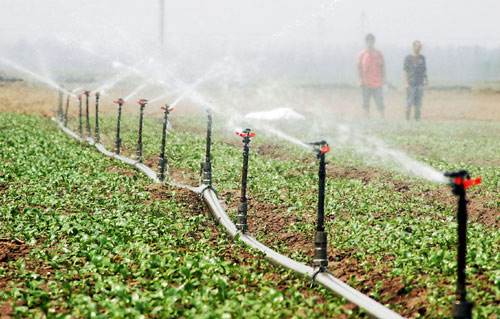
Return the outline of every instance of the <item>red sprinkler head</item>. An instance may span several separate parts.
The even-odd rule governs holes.
[[[237,135],[244,138],[252,138],[256,136],[256,134],[255,132],[251,132],[251,129],[247,129],[249,128],[242,130],[243,131],[238,130],[235,132],[236,134]]]
[[[474,178],[470,178],[470,177],[463,179],[465,178],[459,177],[455,177],[451,182],[458,186],[462,186],[466,189],[473,186],[478,185],[480,185],[482,180],[481,177]]]
[[[141,106],[145,106],[148,102],[148,100],[146,99],[141,99],[136,102]]]
[[[90,94],[90,91],[86,90],[82,92],[84,93],[83,94],[87,96],[87,98]]]
[[[324,155],[329,152],[330,152],[331,148],[330,147],[326,141],[322,140],[322,141],[310,143],[308,144],[312,145],[313,149],[317,154],[318,157],[322,156],[320,155]]]
[[[464,170],[459,170],[461,171],[452,172],[448,172],[443,175],[446,175],[444,176],[449,178],[450,182],[449,182],[451,187],[452,186],[454,194],[455,193],[459,193],[459,190],[465,190],[473,186],[481,184],[482,178],[480,177],[475,178],[471,178],[468,172]]]
[[[166,105],[161,107],[162,110],[167,111],[167,113],[170,113],[174,111],[175,109],[175,107],[171,107],[167,104],[164,104]]]
[[[120,98],[112,102],[119,105],[123,105],[125,103],[124,99]]]

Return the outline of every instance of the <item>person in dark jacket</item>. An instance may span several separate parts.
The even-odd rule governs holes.
[[[428,84],[426,58],[421,54],[422,48],[422,43],[419,41],[413,41],[413,54],[406,56],[404,63],[404,70],[406,74],[407,88],[407,100],[406,119],[410,120],[412,108],[414,108],[414,117],[416,121],[420,121],[422,104],[424,92],[424,87]]]

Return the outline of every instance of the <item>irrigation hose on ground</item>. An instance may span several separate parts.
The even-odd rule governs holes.
[[[374,317],[382,319],[401,319],[403,317],[386,307],[343,282],[329,273],[323,272],[317,274],[314,268],[289,258],[271,249],[251,236],[241,233],[225,211],[213,189],[204,185],[197,187],[190,186],[173,182],[167,182],[171,186],[187,189],[201,195],[209,208],[214,218],[226,231],[232,238],[241,240],[250,247],[264,253],[267,259],[276,264],[287,268],[303,276],[311,278],[333,292],[358,306]],[[98,151],[105,155],[116,159],[132,166],[142,172],[151,179],[154,183],[161,183],[155,171],[138,161],[114,153],[107,150],[104,145],[97,143],[91,138],[84,139],[68,128],[62,122],[55,118],[51,118],[57,123],[61,130],[71,137],[81,142],[85,142],[95,146]]]

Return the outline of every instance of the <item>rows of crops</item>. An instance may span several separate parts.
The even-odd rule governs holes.
[[[354,313],[350,307],[343,307],[345,302],[318,288],[311,291],[307,282],[282,269],[272,266],[257,255],[229,241],[206,216],[197,198],[179,190],[152,187],[146,179],[123,165],[103,157],[90,148],[82,147],[66,138],[46,119],[2,113],[0,117],[0,229],[2,250],[0,255],[0,307],[3,315],[23,317],[94,317],[119,318],[145,315],[149,317],[285,317],[296,316],[312,318]]]
[[[357,288],[406,315],[417,315],[447,317],[454,299],[456,226],[454,222],[454,206],[447,196],[449,190],[404,177],[375,171],[372,175],[347,151],[332,159],[332,167],[328,188],[328,202],[331,261],[333,273]],[[273,146],[271,153],[266,143],[253,147],[263,156],[254,156],[251,162],[252,179],[250,187],[254,209],[250,211],[251,231],[270,246],[297,259],[310,262],[314,215],[316,174],[315,163],[311,156],[289,148]],[[483,222],[478,219],[471,225],[469,246],[470,288],[471,297],[478,304],[477,315],[484,318],[495,314],[498,291],[497,251],[500,236],[495,221],[486,216]],[[203,152],[203,138],[194,134],[204,122],[180,120],[174,132],[169,135],[168,155],[174,177],[195,183]],[[241,157],[240,151],[226,136],[225,141],[217,143],[214,148],[215,184],[235,213]],[[494,196],[499,180],[494,167],[475,162],[469,156],[469,164],[457,163],[452,166],[443,158],[435,155],[426,160],[443,169],[453,169],[465,166],[473,172],[479,172],[487,179],[484,188],[472,194],[482,203],[481,209],[494,217],[494,210],[498,208],[498,199]],[[146,123],[145,142],[148,164],[156,166],[159,141],[160,121],[152,119]],[[433,154],[440,154],[440,144],[444,144],[450,125],[443,124],[436,132],[429,133],[429,127],[419,127],[421,131],[438,136],[432,144],[426,141],[426,134],[419,134]],[[125,143],[131,151],[135,146],[137,118],[128,118],[125,122]],[[496,126],[482,126],[481,135],[472,136],[465,142],[474,143],[486,133],[497,130]],[[417,128],[413,127],[400,137],[400,144],[410,140]],[[113,117],[104,121],[104,131],[113,132]],[[482,153],[477,149],[475,155],[483,160],[491,159],[492,154]],[[464,124],[464,135],[474,130],[476,124]],[[451,157],[459,155],[451,149],[447,152]],[[349,170],[357,171],[359,175],[349,174]]]
[[[455,244],[456,240],[453,205],[447,189],[367,167],[348,151],[334,151],[329,172],[327,206],[331,272],[350,284],[407,316],[447,317],[454,299]],[[475,314],[479,318],[495,316],[499,293],[497,268],[500,237],[494,212],[500,206],[495,195],[499,185],[498,175],[495,170],[494,153],[482,152],[481,143],[499,143],[490,137],[499,129],[494,125],[482,125],[461,123],[465,146],[471,148],[471,153],[461,154],[459,147],[443,148],[452,125],[404,128],[384,125],[379,133],[394,136],[394,130],[399,133],[394,141],[400,145],[426,145],[418,151],[424,160],[442,169],[466,168],[485,177],[485,186],[471,193],[472,200],[481,201],[475,208],[486,212],[472,223],[469,238],[469,271],[471,299],[477,303]],[[252,147],[250,191],[251,195],[250,231],[271,247],[304,262],[310,262],[314,221],[316,170],[313,156],[287,146],[270,145],[260,136]],[[176,179],[197,184],[197,176],[203,153],[203,137],[199,128],[204,126],[203,120],[175,119],[175,129],[168,137],[167,151],[172,175]],[[214,147],[214,182],[234,214],[235,212],[241,163],[241,153],[236,140],[218,133],[218,141]],[[161,127],[161,120],[152,118],[146,121],[144,139],[146,163],[156,167]],[[135,152],[137,118],[128,114],[123,123],[124,152],[130,155]],[[314,311],[327,311],[330,317],[339,312],[350,312],[350,307],[338,307],[342,302],[328,295],[328,306],[322,302]],[[103,117],[102,124],[103,142],[112,150],[115,117]],[[96,176],[91,175],[77,182],[82,185],[98,185],[84,194],[99,193],[97,187],[105,187],[103,178],[96,184]],[[132,194],[147,181],[135,176],[119,176],[129,180]],[[95,154],[83,160],[93,166],[102,161],[113,167],[118,164],[106,161]],[[58,310],[63,302],[43,296],[43,302],[53,305],[52,310]],[[248,268],[257,266],[264,270],[268,267],[252,258],[245,258]],[[294,279],[287,290],[304,288],[304,283]],[[199,229],[198,223],[209,225],[204,217],[198,216],[191,225]],[[72,169],[82,169],[82,159],[71,159]],[[292,314],[278,307],[267,309],[274,314]],[[101,212],[98,203],[89,202],[80,207],[94,207],[93,211]],[[215,255],[220,257],[223,243],[218,241]],[[296,304],[292,309],[304,307],[301,301],[286,300]],[[11,289],[4,299],[11,300],[16,289]],[[155,201],[146,199],[144,205],[148,210]],[[27,152],[38,157],[32,150],[18,148],[17,152]],[[51,169],[59,169],[66,174],[64,167],[51,165]],[[297,314],[305,314],[312,309],[307,307]],[[21,304],[18,311],[26,310],[26,306]],[[23,134],[6,134],[9,138]],[[314,303],[309,298],[306,304],[310,306]],[[467,164],[458,162],[457,158],[462,158]],[[9,276],[17,272],[9,268]],[[122,297],[130,299],[127,291]],[[170,205],[177,206],[170,197]],[[52,203],[50,207],[57,207],[59,203]],[[73,153],[74,144],[68,143]],[[76,122],[71,121],[69,125],[75,127]],[[101,305],[101,311],[109,307]],[[420,137],[415,144],[415,135]],[[9,230],[10,236],[16,232]],[[54,155],[46,154],[47,159]]]

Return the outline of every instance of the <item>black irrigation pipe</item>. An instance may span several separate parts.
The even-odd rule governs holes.
[[[186,186],[169,180],[168,184],[188,189],[202,196],[217,222],[224,227],[227,233],[232,237],[240,240],[249,246],[260,251],[265,254],[266,258],[297,273],[311,278],[342,297],[362,308],[371,315],[378,318],[389,319],[403,318],[398,314],[358,291],[336,278],[327,271],[328,262],[327,253],[327,237],[324,226],[324,212],[326,167],[325,154],[331,150],[325,141],[311,143],[319,161],[318,182],[318,200],[313,267],[305,265],[278,253],[258,241],[248,234],[247,216],[248,202],[246,193],[248,172],[249,145],[255,133],[248,129],[237,133],[243,140],[243,160],[241,194],[236,224],[234,224],[222,207],[221,203],[211,182],[211,152],[212,116],[210,112],[208,114],[205,162],[203,166],[203,176],[209,168],[210,178],[202,178],[201,185],[197,187]],[[471,179],[467,171],[459,171],[444,174],[449,178],[453,193],[458,197],[457,222],[458,243],[457,248],[457,301],[453,310],[454,319],[471,319],[473,303],[467,301],[466,288],[467,205],[466,189],[481,182],[481,178]],[[161,183],[164,179],[164,170],[166,163],[165,147],[166,143],[166,132],[170,108],[165,107],[160,156],[160,170],[159,175],[142,163],[142,138],[143,110],[147,103],[145,99],[139,100],[140,110],[140,118],[137,157],[137,161],[120,155],[120,132],[121,110],[124,103],[123,98],[114,102],[118,104],[117,133],[115,143],[115,152],[108,151],[99,141],[97,133],[95,140],[88,138],[84,140],[82,134],[82,100],[79,94],[79,135],[67,128],[66,123],[67,119],[63,122],[60,116],[59,107],[55,120],[65,133],[81,142],[85,141],[94,146],[103,154],[133,166],[145,174],[156,183]],[[96,117],[98,111],[96,95]]]

